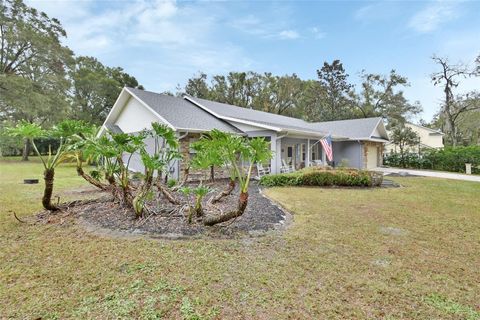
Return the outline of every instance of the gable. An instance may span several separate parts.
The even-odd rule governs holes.
[[[152,112],[143,106],[136,98],[130,97],[124,105],[116,119],[112,123],[120,128],[123,132],[127,133],[138,132],[145,129],[151,129],[151,122],[157,122],[165,124],[165,122],[160,120],[157,115]]]

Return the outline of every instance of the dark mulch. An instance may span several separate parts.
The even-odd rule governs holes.
[[[249,190],[249,200],[247,208],[243,215],[234,220],[211,227],[204,226],[199,219],[191,224],[187,224],[186,213],[176,210],[173,214],[164,212],[160,209],[170,209],[174,207],[159,195],[154,202],[149,203],[149,208],[160,214],[149,215],[142,219],[136,219],[133,211],[123,208],[118,204],[106,200],[69,209],[76,215],[80,217],[83,224],[94,231],[104,230],[111,230],[119,234],[128,235],[147,235],[153,237],[180,238],[206,235],[214,237],[234,237],[242,235],[257,235],[269,230],[280,229],[286,224],[286,213],[261,194],[257,182],[252,181]],[[235,209],[238,196],[238,187],[232,194],[216,204],[216,208],[210,208],[208,214],[219,214],[219,209],[226,211]],[[227,181],[219,181],[211,185],[212,192],[207,195],[206,200],[226,187]],[[180,193],[174,193],[177,198],[184,197]]]

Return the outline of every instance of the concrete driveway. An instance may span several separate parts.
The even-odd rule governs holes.
[[[480,182],[480,175],[468,175],[464,174],[447,172],[439,171],[417,170],[412,169],[394,168],[390,168],[378,167],[371,170],[381,172],[383,172],[385,176],[391,173],[400,174],[405,173],[409,175],[414,175],[428,177],[432,177],[449,179],[469,181]]]

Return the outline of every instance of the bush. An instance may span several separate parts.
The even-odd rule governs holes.
[[[384,177],[373,172],[348,168],[335,170],[324,168],[311,167],[292,173],[288,173],[262,176],[260,180],[260,184],[267,187],[280,186],[358,186],[362,187],[377,186],[381,184]]]
[[[460,146],[458,147],[448,147],[439,150],[435,149],[430,149],[425,151],[421,154],[408,154],[404,156],[405,167],[409,168],[438,170],[456,172],[465,172],[465,163],[472,163],[473,168],[472,169],[473,173],[480,174],[480,146]],[[390,166],[398,167],[402,166],[401,162],[401,158],[399,154],[394,153],[384,157],[384,164]]]

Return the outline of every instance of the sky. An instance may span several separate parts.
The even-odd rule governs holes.
[[[447,57],[454,63],[463,62],[471,65],[480,53],[480,1],[308,1],[133,1],[61,1],[27,0],[28,4],[60,20],[69,35],[64,41],[77,55],[95,56],[104,64],[114,67],[119,66],[132,75],[148,90],[158,92],[170,91],[175,92],[178,85],[183,86],[189,78],[201,71],[209,75],[240,71],[270,72],[277,75],[295,74],[304,79],[314,79],[323,62],[340,58],[353,84],[360,85],[359,73],[363,70],[370,73],[386,74],[393,69],[408,78],[411,86],[405,89],[405,96],[412,102],[419,101],[425,111],[412,121],[422,118],[429,121],[438,110],[443,91],[430,81],[430,74],[438,69],[431,59],[432,55]],[[480,88],[480,78],[464,80],[458,90],[462,92]]]

